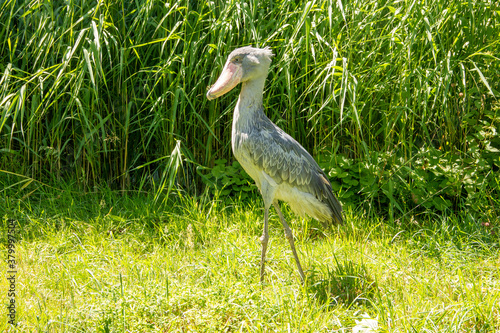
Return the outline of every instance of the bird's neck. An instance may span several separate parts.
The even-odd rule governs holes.
[[[232,149],[237,157],[241,137],[245,137],[253,130],[259,127],[259,123],[263,120],[267,119],[263,111],[263,90],[266,77],[263,77],[248,81],[242,83],[242,86],[238,101],[235,108],[233,116],[232,133]]]
[[[255,79],[243,82],[238,101],[236,105],[233,120],[233,128],[247,125],[250,121],[255,120],[255,117],[263,113],[263,91],[266,77],[264,76]]]
[[[263,76],[258,78],[244,82],[243,81],[242,86],[238,101],[238,104],[242,110],[249,112],[262,109],[263,101],[263,93],[265,81],[266,77]]]

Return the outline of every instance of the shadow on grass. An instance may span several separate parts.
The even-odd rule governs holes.
[[[324,266],[319,272],[315,270],[311,272],[306,281],[306,288],[309,294],[321,303],[333,306],[341,304],[350,307],[353,305],[372,305],[374,297],[378,294],[378,287],[376,282],[370,275],[364,264],[359,264],[347,259],[341,261],[335,258],[336,264],[334,267]]]

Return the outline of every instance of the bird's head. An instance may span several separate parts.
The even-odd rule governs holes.
[[[270,48],[266,47],[261,49],[247,46],[235,50],[230,54],[221,74],[215,84],[211,87],[207,93],[207,98],[211,100],[221,96],[233,89],[238,83],[242,83],[251,80],[267,76],[273,54]]]

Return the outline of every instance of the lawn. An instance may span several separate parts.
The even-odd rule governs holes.
[[[500,330],[500,299],[498,231],[477,223],[468,216],[430,217],[426,220],[398,224],[366,217],[358,212],[347,211],[345,225],[326,230],[315,221],[298,219],[285,208],[285,217],[291,221],[307,278],[305,285],[301,285],[291,252],[276,214],[271,214],[270,241],[265,284],[259,282],[260,236],[263,217],[260,200],[256,199],[254,204],[223,205],[216,200],[177,195],[174,205],[156,209],[151,196],[144,194],[123,195],[117,192],[84,195],[66,190],[57,196],[47,194],[21,201],[3,196],[2,203],[7,210],[3,223],[6,229],[8,215],[18,224],[16,232],[20,240],[15,247],[17,263],[16,292],[18,331],[57,332],[217,332],[240,331],[350,332],[366,323],[376,324],[377,332],[492,332]],[[0,324],[2,331],[17,331],[3,319]],[[0,294],[6,295],[8,284],[1,279]],[[2,242],[2,257],[6,256],[6,242]],[[2,271],[6,270],[6,262],[2,261]]]

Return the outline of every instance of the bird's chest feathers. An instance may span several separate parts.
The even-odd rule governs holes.
[[[247,129],[243,128],[239,128],[233,125],[232,132],[232,147],[233,153],[238,161],[241,163],[244,163],[244,160],[250,156],[246,156],[246,151],[243,147],[244,145],[249,143],[249,139],[250,133]]]
[[[260,170],[256,169],[255,162],[252,158],[250,149],[257,143],[251,141],[258,135],[262,135],[260,130],[259,123],[257,120],[258,116],[254,113],[246,112],[240,112],[237,104],[233,117],[232,136],[232,149],[235,157],[247,173],[260,185],[258,179]]]
[[[253,112],[248,112],[248,107],[242,112],[242,107],[239,101],[236,106],[233,117],[232,132],[232,148],[233,152],[238,160],[240,160],[241,150],[241,145],[248,140],[251,132],[256,130],[258,126],[255,121]]]

